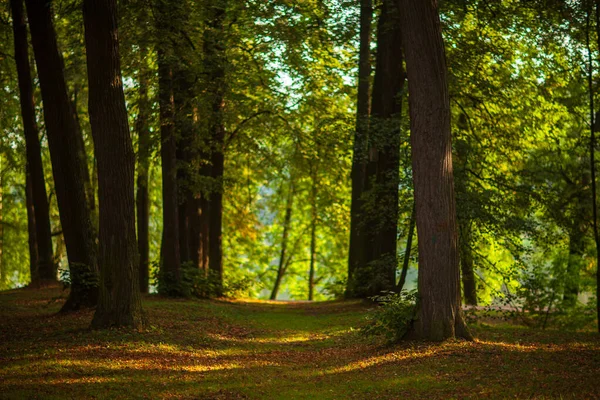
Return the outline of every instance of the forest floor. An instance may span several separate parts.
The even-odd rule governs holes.
[[[600,336],[593,332],[563,332],[556,330],[535,330],[511,324],[472,324],[475,342],[454,341],[438,344],[411,342],[387,347],[357,333],[369,306],[359,302],[279,303],[255,301],[221,301],[175,300],[146,295],[143,303],[149,319],[149,329],[139,332],[89,330],[92,311],[63,315],[56,315],[65,294],[56,288],[37,290],[17,290],[0,293],[0,399],[172,398],[193,399],[290,399],[541,398],[600,398]]]

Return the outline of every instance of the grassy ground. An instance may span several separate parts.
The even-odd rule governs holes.
[[[600,337],[592,332],[535,331],[515,326],[471,326],[478,339],[474,342],[453,341],[441,344],[407,343],[392,347],[375,344],[357,334],[356,329],[362,325],[367,306],[356,302],[286,303],[226,301],[170,300],[150,295],[143,300],[151,325],[144,333],[88,330],[91,311],[67,316],[55,315],[62,302],[58,289],[20,290],[0,293],[0,399],[163,398],[206,399],[374,399],[408,398],[600,398]]]

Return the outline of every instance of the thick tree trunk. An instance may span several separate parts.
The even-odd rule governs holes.
[[[360,9],[360,33],[359,56],[358,85],[357,104],[356,127],[354,139],[352,167],[351,173],[352,185],[350,233],[349,250],[348,273],[346,292],[346,297],[356,297],[355,288],[357,283],[353,272],[365,263],[364,233],[365,224],[362,218],[362,198],[364,189],[367,158],[367,148],[369,117],[369,99],[371,66],[370,59],[371,29],[373,9],[371,0],[361,0]]]
[[[162,174],[163,184],[163,230],[161,276],[163,282],[160,286],[165,293],[174,296],[183,296],[180,252],[178,202],[176,146],[175,117],[173,87],[173,50],[169,41],[170,32],[175,29],[170,15],[169,4],[164,0],[157,0],[158,25],[157,30],[158,40],[159,105],[160,109]]]
[[[370,203],[362,213],[362,221],[365,225],[361,232],[362,238],[362,264],[357,264],[354,270],[354,295],[358,297],[370,297],[395,288],[395,274],[397,267],[397,242],[400,128],[401,99],[400,95],[405,79],[403,65],[399,13],[394,0],[384,0],[378,24],[377,55],[372,97],[372,107],[369,128],[369,158],[363,190],[367,194]]]
[[[596,250],[596,299],[598,327],[600,333],[600,237],[598,225],[597,210],[596,175],[595,155],[596,143],[595,132],[600,131],[600,127],[594,119],[594,98],[592,76],[593,78],[593,63],[591,57],[590,45],[589,41],[590,27],[589,21],[590,17],[588,13],[587,41],[589,64],[589,73],[588,80],[590,95],[590,121],[591,125],[590,136],[590,161],[592,192],[593,220],[593,227],[594,239]],[[596,16],[597,42],[600,47],[600,15],[600,0],[595,0],[596,10]]]
[[[436,0],[401,0],[401,18],[403,29],[403,37],[409,85],[409,100],[411,123],[412,158],[416,208],[416,220],[419,243],[419,276],[418,281],[419,299],[417,317],[406,337],[439,341],[454,337],[471,338],[462,315],[460,300],[460,283],[458,245],[454,188],[453,183],[449,96],[447,84],[445,54]]]
[[[270,298],[270,300],[276,300],[284,274],[285,276],[287,262],[286,257],[289,233],[293,209],[293,203],[295,195],[295,188],[293,180],[290,180],[290,186],[287,199],[284,219],[283,224],[283,229],[280,255],[276,279],[274,285]]]
[[[416,209],[413,200],[413,206],[410,217],[408,234],[406,246],[404,254],[403,265],[398,285],[397,284],[396,291],[401,292],[404,287],[409,266],[413,240],[414,235],[415,231],[416,219]]]
[[[89,90],[89,112],[98,170],[99,224],[99,259],[101,284],[98,305],[92,323],[95,328],[121,327],[142,328],[144,323],[139,288],[138,268],[139,264],[135,227],[135,199],[134,195],[135,157],[130,135],[122,83],[119,53],[116,0],[84,0],[84,20]]]
[[[459,221],[460,237],[460,242],[459,246],[461,272],[463,291],[464,304],[475,306],[478,304],[477,297],[477,291],[473,256],[471,247],[472,241],[472,237],[470,221],[466,220],[467,221]]]
[[[26,0],[32,41],[42,94],[45,121],[61,223],[69,259],[71,286],[69,297],[63,307],[63,311],[75,310],[81,307],[91,307],[96,305],[98,293],[98,274],[96,236],[90,216],[90,211],[85,191],[85,156],[79,147],[78,128],[74,119],[72,109],[63,74],[63,63],[57,44],[56,36],[52,20],[52,2],[48,0]]]
[[[32,275],[32,283],[39,284],[37,280],[55,282],[57,278],[56,273],[56,266],[53,260],[53,252],[49,211],[37,124],[36,120],[31,73],[29,58],[27,38],[27,29],[25,21],[23,6],[23,0],[11,0],[16,65],[18,77],[21,109],[26,146],[28,189],[29,198],[28,207],[28,220],[32,225],[29,231],[35,237],[30,239],[30,244],[35,246],[34,252],[30,251],[31,259],[35,261],[35,275]]]
[[[223,190],[224,156],[224,147],[225,131],[224,120],[225,70],[226,59],[225,54],[225,42],[224,22],[227,3],[226,0],[219,0],[212,2],[207,2],[208,9],[204,39],[204,67],[207,78],[207,94],[210,107],[209,126],[209,134],[211,142],[211,175],[213,183],[213,189],[210,194],[209,201],[210,212],[208,216],[209,226],[209,271],[216,281],[217,295],[222,294],[223,275],[222,234]]]
[[[149,120],[151,112],[151,105],[148,98],[149,72],[145,60],[147,56],[146,48],[140,47],[140,66],[138,79],[139,83],[139,90],[138,111],[135,128],[138,135],[138,164],[136,200],[138,253],[140,257],[138,271],[140,292],[144,293],[148,293],[149,287],[149,191],[148,187],[149,181],[150,153],[151,142],[150,137]]]

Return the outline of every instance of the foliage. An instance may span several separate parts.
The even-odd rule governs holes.
[[[381,295],[372,297],[372,300],[377,303],[379,307],[371,311],[366,318],[368,322],[360,331],[367,336],[380,336],[385,338],[388,342],[393,343],[398,342],[402,338],[409,328],[415,317],[418,297],[416,291],[403,291],[399,293],[392,292],[388,292]]]

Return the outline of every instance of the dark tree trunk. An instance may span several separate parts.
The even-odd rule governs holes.
[[[477,291],[473,256],[471,247],[472,243],[472,235],[470,221],[466,220],[467,221],[459,221],[460,237],[459,249],[460,255],[460,261],[462,281],[464,304],[475,306],[478,304],[477,297]]]
[[[57,278],[56,273],[56,266],[53,260],[53,252],[49,211],[37,124],[36,120],[32,82],[27,39],[27,29],[25,21],[23,6],[23,0],[11,0],[16,65],[18,77],[21,109],[26,146],[28,189],[30,200],[28,204],[28,219],[31,223],[30,234],[34,234],[34,238],[30,238],[30,247],[34,244],[35,250],[30,252],[31,258],[36,264],[34,268],[36,272],[32,277],[32,283],[38,284],[42,281],[56,282]]]
[[[399,282],[396,288],[397,292],[401,292],[404,287],[409,266],[413,240],[414,235],[415,231],[416,219],[416,209],[413,200],[413,206],[410,217],[408,234],[406,246],[404,254],[403,265],[400,277]]]
[[[394,0],[384,0],[378,24],[377,55],[372,97],[372,105],[368,139],[369,147],[369,157],[363,189],[369,203],[361,213],[365,227],[361,230],[363,263],[355,266],[354,273],[354,296],[359,297],[370,297],[395,288],[395,274],[397,267],[397,242],[400,128],[401,99],[400,95],[405,79],[403,65],[399,13]]]
[[[157,29],[158,39],[159,104],[160,108],[161,142],[161,150],[163,194],[163,230],[161,276],[162,282],[159,286],[167,294],[174,296],[183,296],[180,255],[177,174],[175,116],[173,86],[173,52],[169,38],[174,28],[170,13],[168,1],[162,0],[157,0],[158,25]]]
[[[458,244],[452,162],[449,97],[447,84],[445,55],[436,0],[401,0],[401,18],[403,29],[403,38],[409,85],[409,100],[411,123],[412,158],[416,208],[416,220],[419,243],[419,276],[418,280],[419,302],[416,319],[408,333],[407,337],[438,341],[454,337],[471,338],[462,315],[460,300],[460,286]]]
[[[143,315],[140,296],[138,271],[139,263],[135,227],[135,199],[134,195],[135,157],[130,135],[122,83],[119,53],[116,0],[84,0],[84,20],[89,90],[89,112],[98,170],[99,224],[99,259],[101,283],[98,305],[92,323],[94,328],[105,328],[114,326],[129,327],[137,329],[143,327]]]
[[[590,111],[591,117],[590,121],[591,125],[590,136],[590,162],[592,191],[593,225],[594,240],[596,249],[596,293],[598,329],[600,333],[600,236],[598,228],[597,208],[596,177],[595,152],[596,144],[595,131],[600,131],[600,126],[596,126],[594,119],[594,103],[593,84],[592,80],[593,74],[593,63],[591,57],[590,45],[589,40],[590,28],[589,23],[590,15],[588,15],[587,39],[589,62],[589,73],[588,80],[590,95]],[[596,24],[598,45],[600,46],[600,15],[600,0],[595,0],[596,10]]]
[[[284,274],[285,276],[287,262],[286,255],[293,208],[293,203],[295,195],[295,188],[293,180],[290,180],[290,186],[287,199],[284,219],[283,224],[283,229],[281,246],[281,250],[276,278],[270,298],[270,300],[276,300]]]
[[[216,281],[217,295],[222,294],[223,275],[222,234],[223,190],[224,156],[224,143],[225,133],[224,118],[225,72],[225,40],[224,23],[226,7],[226,0],[219,0],[214,2],[208,2],[207,24],[204,35],[204,67],[207,78],[207,94],[210,107],[209,126],[209,134],[211,142],[211,175],[213,183],[213,189],[210,194],[209,201],[210,212],[208,216],[209,228],[209,271]]]
[[[61,223],[69,260],[71,285],[69,297],[62,310],[67,311],[96,305],[98,293],[98,272],[96,238],[90,215],[90,211],[85,191],[85,157],[78,144],[81,139],[78,135],[78,128],[73,116],[72,108],[63,74],[63,62],[57,45],[56,36],[52,20],[52,2],[48,0],[26,0],[32,41],[40,83],[44,110],[45,123],[50,151],[56,193]]]
[[[36,233],[35,213],[34,206],[31,179],[29,169],[29,164],[26,167],[26,206],[27,210],[28,232],[29,261],[30,267],[30,282],[29,286],[38,288],[41,284],[39,273],[38,256],[38,249]]]
[[[362,199],[365,182],[369,115],[369,98],[371,67],[370,60],[371,28],[373,9],[371,0],[361,0],[360,19],[360,37],[357,104],[356,127],[354,139],[352,167],[351,173],[352,185],[350,235],[349,250],[348,273],[346,292],[346,297],[356,297],[355,288],[357,283],[353,272],[360,266],[364,265],[365,255],[363,233],[365,226],[362,216]]]
[[[315,167],[312,178],[311,203],[311,231],[310,254],[310,264],[309,269],[308,290],[309,288],[308,300],[310,301],[314,300],[315,275],[316,261],[316,253],[317,241],[316,235],[318,219],[318,211],[317,196],[318,190],[317,171]]]
[[[138,161],[137,184],[136,201],[137,223],[137,231],[139,259],[139,285],[141,293],[148,293],[149,287],[149,192],[148,185],[149,181],[150,151],[151,142],[150,137],[149,121],[151,110],[151,105],[148,98],[149,72],[145,62],[147,56],[147,52],[145,48],[141,46],[140,50],[139,89],[138,112],[135,128],[138,135]]]

